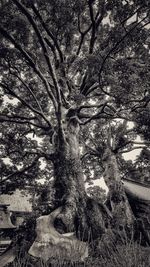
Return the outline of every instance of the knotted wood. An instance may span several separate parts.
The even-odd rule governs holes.
[[[36,230],[37,237],[36,238],[34,242],[29,251],[29,254],[35,257],[40,258],[45,261],[46,261],[52,258],[60,259],[61,261],[64,260],[76,262],[78,261],[81,262],[85,260],[85,259],[88,255],[88,246],[86,242],[83,242],[77,239],[73,232],[71,233],[61,234],[57,231],[56,230],[54,226],[54,221],[57,216],[61,211],[63,209],[59,208],[54,211],[55,212],[50,213],[50,215],[42,216],[37,219]]]

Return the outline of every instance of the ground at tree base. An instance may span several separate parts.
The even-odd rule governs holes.
[[[31,257],[28,255],[18,255],[18,256],[13,263],[8,264],[7,267],[115,267],[146,267],[150,266],[150,247],[144,247],[132,241],[127,241],[127,243],[122,245],[107,246],[95,249],[93,243],[93,247],[90,252],[92,254],[82,263],[76,262],[76,263],[57,260],[52,259],[48,262],[44,262],[35,258]]]

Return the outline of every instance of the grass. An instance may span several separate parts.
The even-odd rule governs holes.
[[[131,240],[129,241],[125,239],[124,239],[122,243],[117,245],[108,243],[103,244],[100,242],[95,249],[94,246],[90,250],[90,255],[86,260],[84,263],[76,263],[70,262],[68,263],[60,260],[51,260],[51,263],[47,263],[40,260],[31,259],[28,254],[24,255],[20,253],[13,263],[9,264],[8,267],[146,267],[150,266],[150,247],[143,247],[139,244]]]

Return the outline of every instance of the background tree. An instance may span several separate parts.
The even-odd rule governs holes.
[[[100,203],[105,201],[106,199],[106,190],[105,190],[102,188],[98,186],[90,186],[92,187],[88,187],[87,192],[90,196],[90,197],[94,198],[97,202],[101,202]]]

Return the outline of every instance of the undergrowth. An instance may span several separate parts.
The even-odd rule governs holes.
[[[129,242],[127,243],[125,242],[121,244],[116,245],[114,244],[110,246],[110,244],[105,244],[105,246],[94,248],[94,247],[90,249],[90,254],[88,258],[86,259],[84,263],[80,263],[66,262],[60,260],[51,260],[51,264],[50,262],[44,262],[41,260],[34,259],[32,258],[27,254],[23,255],[22,253],[18,255],[14,262],[6,266],[9,267],[146,267],[150,266],[150,247],[143,247],[140,245],[134,242]]]

